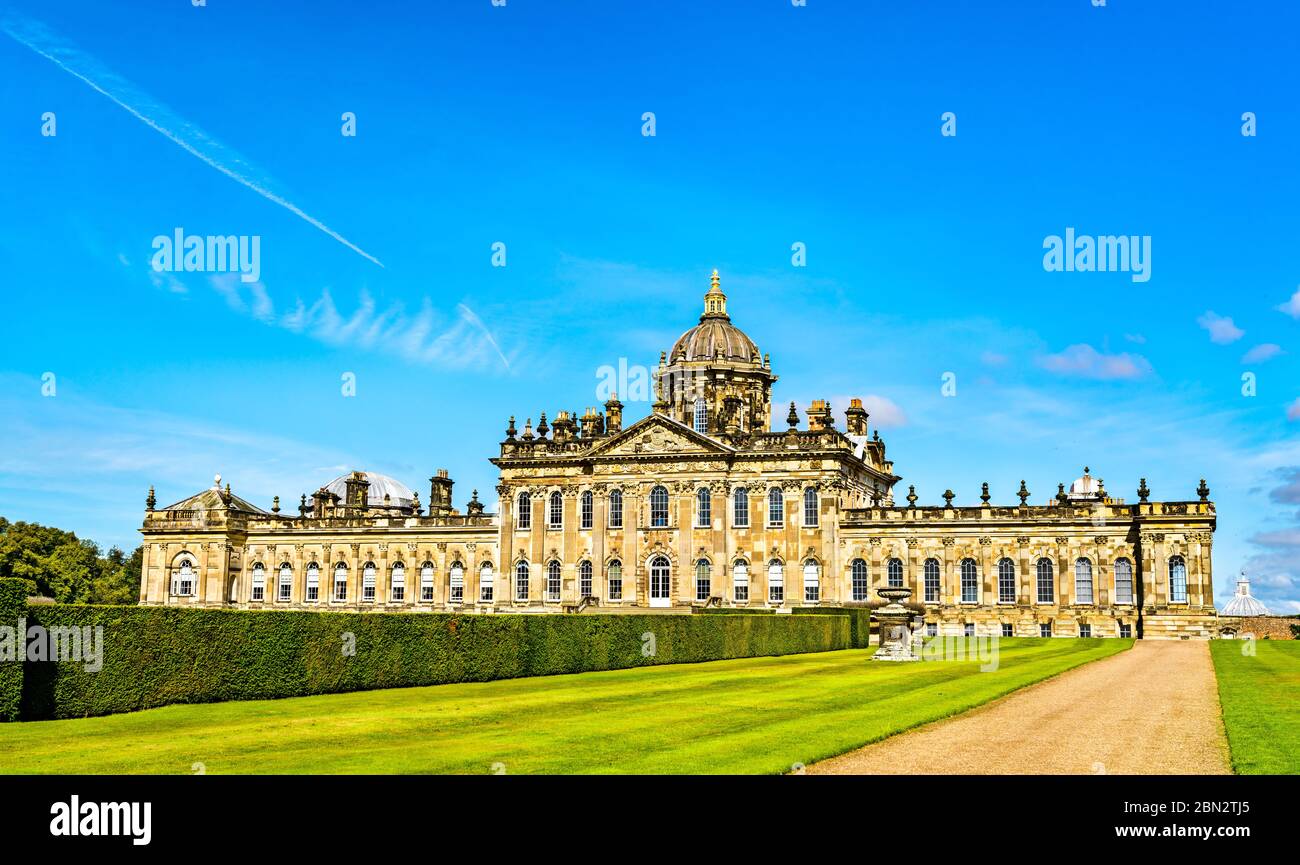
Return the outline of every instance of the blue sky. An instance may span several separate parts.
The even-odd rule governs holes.
[[[492,457],[507,420],[595,405],[601,365],[651,364],[698,315],[711,268],[719,268],[733,319],[773,358],[776,404],[865,396],[903,479],[931,503],[949,486],[968,504],[988,480],[996,502],[1011,502],[1022,477],[1040,503],[1089,465],[1113,494],[1133,500],[1141,476],[1160,500],[1188,500],[1204,475],[1220,510],[1214,557],[1220,602],[1247,566],[1257,595],[1279,611],[1300,612],[1300,185],[1295,168],[1300,14],[1279,4],[1063,2],[908,4],[848,2],[526,2],[367,3],[364,19],[337,3],[141,2],[126,7],[95,2],[0,2],[0,259],[7,325],[0,349],[0,515],[54,524],[107,544],[134,547],[147,487],[171,503],[225,476],[237,492],[267,507],[277,493],[286,504],[352,466],[388,473],[423,491],[436,467],[450,468],[462,507],[473,487],[493,497]],[[260,236],[260,281],[247,285],[231,274],[154,272],[152,240],[174,232]],[[1076,233],[1151,236],[1151,277],[1044,270],[1044,238]],[[807,244],[807,266],[792,266],[793,243]],[[1242,113],[1255,112],[1257,135],[1242,136]],[[492,244],[506,244],[506,267],[492,267]],[[341,135],[343,112],[356,114],[356,136]],[[941,135],[943,112],[956,114],[956,136]],[[956,396],[941,395],[944,373],[956,374]],[[54,112],[57,135],[41,135],[44,113]],[[642,135],[642,113],[655,113],[655,136]],[[56,395],[41,396],[44,373],[55,373]],[[343,374],[355,374],[356,396],[341,395]]]

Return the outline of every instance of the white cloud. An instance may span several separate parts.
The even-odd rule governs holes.
[[[1071,345],[1061,352],[1040,357],[1038,363],[1042,368],[1058,374],[1099,380],[1130,379],[1140,378],[1151,372],[1151,364],[1141,355],[1125,353],[1105,354],[1086,344]]]
[[[1278,306],[1277,309],[1296,319],[1300,319],[1300,286],[1288,301]]]
[[[863,404],[870,416],[870,423],[877,427],[884,429],[901,427],[907,424],[907,418],[903,410],[895,402],[884,396],[870,394],[863,397]]]
[[[1279,345],[1271,343],[1265,343],[1256,346],[1251,349],[1242,357],[1241,361],[1243,364],[1263,362],[1285,353]]]
[[[1245,332],[1236,326],[1230,317],[1221,316],[1212,311],[1208,311],[1196,319],[1198,323],[1202,328],[1208,331],[1212,342],[1218,344],[1229,344],[1241,338]]]
[[[1299,397],[1288,406],[1286,413],[1288,420],[1293,421],[1300,420],[1300,397]]]

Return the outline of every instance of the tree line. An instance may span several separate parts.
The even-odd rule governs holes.
[[[0,576],[28,580],[35,584],[37,595],[49,597],[60,603],[85,604],[138,604],[142,565],[142,547],[138,546],[129,556],[116,546],[104,553],[98,544],[57,528],[22,521],[14,522],[0,516]]]

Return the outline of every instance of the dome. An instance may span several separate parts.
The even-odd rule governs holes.
[[[675,342],[669,355],[669,362],[680,360],[692,361],[713,360],[720,350],[724,360],[747,363],[757,363],[761,361],[761,354],[755,343],[745,333],[725,319],[706,317],[699,324],[687,331]]]
[[[731,323],[726,310],[726,297],[720,289],[718,273],[714,270],[709,291],[705,294],[705,308],[698,324],[680,336],[673,345],[668,357],[669,362],[714,360],[720,352],[722,360],[750,364],[761,363],[762,356],[756,344],[742,331]]]
[[[1069,493],[1071,498],[1093,498],[1101,496],[1103,492],[1101,482],[1089,474],[1090,468],[1085,466],[1083,476],[1075,480],[1071,485]]]
[[[415,493],[408,487],[391,477],[373,472],[361,472],[369,484],[367,495],[367,504],[371,507],[383,507],[385,494],[390,497],[388,504],[393,507],[412,507]],[[337,478],[325,485],[326,490],[336,494],[343,500],[346,495],[346,482],[352,476],[348,474]]]
[[[1249,582],[1243,573],[1237,582],[1235,595],[1223,608],[1220,615],[1227,617],[1247,617],[1266,616],[1270,614],[1267,608],[1250,594]]]

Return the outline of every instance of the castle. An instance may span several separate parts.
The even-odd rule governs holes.
[[[659,357],[652,413],[625,428],[617,395],[580,416],[563,410],[518,429],[512,416],[493,463],[499,468],[498,509],[490,515],[476,493],[462,514],[452,504],[453,481],[441,470],[431,478],[426,511],[417,493],[391,477],[354,470],[301,497],[297,515],[261,509],[220,484],[160,509],[150,488],[145,519],[141,604],[259,609],[454,611],[485,613],[664,611],[688,612],[694,606],[761,608],[862,605],[874,601],[877,586],[907,586],[924,606],[927,633],[960,635],[1209,638],[1215,631],[1211,550],[1216,516],[1203,479],[1193,501],[1151,502],[1144,478],[1133,505],[1112,497],[1088,471],[1044,505],[1032,505],[1022,480],[1015,505],[993,505],[985,483],[979,506],[956,506],[949,490],[942,504],[920,505],[913,489],[898,503],[894,494],[900,479],[860,399],[850,402],[841,431],[826,401],[812,401],[804,428],[792,402],[784,430],[772,430],[772,362],[732,320],[715,270],[700,320]]]

